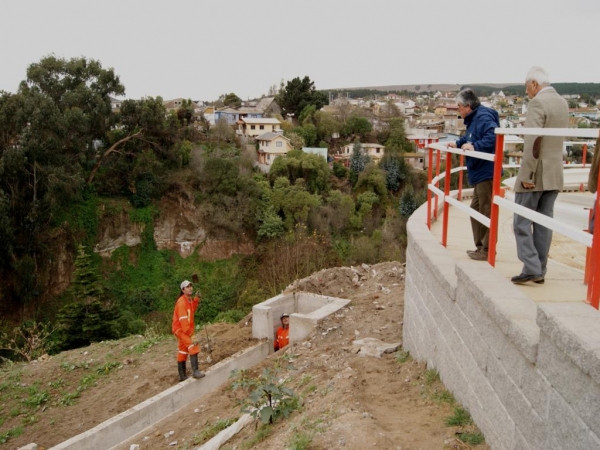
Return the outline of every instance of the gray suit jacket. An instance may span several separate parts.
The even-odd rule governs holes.
[[[563,137],[549,137],[525,136],[522,162],[519,170],[514,188],[515,192],[526,192],[539,191],[562,190],[563,186]],[[525,124],[525,127],[538,128],[568,128],[568,104],[562,97],[558,95],[554,88],[550,87],[536,95],[529,103]],[[522,186],[522,182],[535,182],[535,188],[525,190]],[[534,155],[534,145],[536,138],[540,139],[539,143],[539,155]]]

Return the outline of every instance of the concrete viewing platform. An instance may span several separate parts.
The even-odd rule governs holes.
[[[544,285],[528,283],[516,286],[536,303],[545,302],[585,302],[588,287],[583,283],[586,253],[586,247],[554,231],[547,271]],[[500,207],[496,263],[496,269],[509,281],[512,276],[520,274],[523,265],[518,258],[513,228],[513,213]],[[593,196],[589,193],[564,192],[559,194],[555,207],[555,218],[581,230],[587,228],[588,209],[593,205]],[[465,251],[474,249],[470,219],[464,212],[450,206],[448,226],[447,248],[457,260],[471,260]],[[442,228],[441,215],[438,215],[438,220],[432,223],[431,233],[441,242]],[[468,206],[470,202],[470,190],[466,190],[462,202]],[[511,200],[512,193],[508,191],[506,198]],[[486,260],[479,263],[487,265]]]

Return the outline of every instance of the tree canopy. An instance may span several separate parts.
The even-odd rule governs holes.
[[[327,96],[323,93],[316,90],[314,83],[307,75],[302,79],[297,77],[287,82],[284,88],[277,94],[277,100],[282,109],[284,115],[291,114],[299,118],[303,110],[310,105],[314,105],[316,110],[321,109],[324,105],[328,104]]]

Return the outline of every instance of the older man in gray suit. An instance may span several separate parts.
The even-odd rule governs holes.
[[[523,157],[515,184],[515,203],[536,211],[553,218],[553,207],[559,192],[563,187],[563,137],[537,136],[525,136]],[[524,217],[515,214],[513,226],[516,240],[518,256],[524,265],[520,275],[512,277],[511,282],[518,284],[530,282],[543,284],[545,280],[547,261],[552,238],[552,230],[535,223]],[[528,73],[526,79],[526,92],[530,99],[524,127],[535,128],[568,128],[568,103],[551,87],[547,72],[542,67],[533,67]]]

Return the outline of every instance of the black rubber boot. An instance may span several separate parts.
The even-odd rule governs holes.
[[[185,361],[183,362],[178,362],[178,366],[179,380],[182,381],[186,380],[188,378],[186,374],[186,363]]]
[[[191,364],[192,368],[192,376],[197,379],[201,378],[205,376],[205,374],[199,370],[198,363],[198,356],[197,354],[195,355],[190,355]]]

